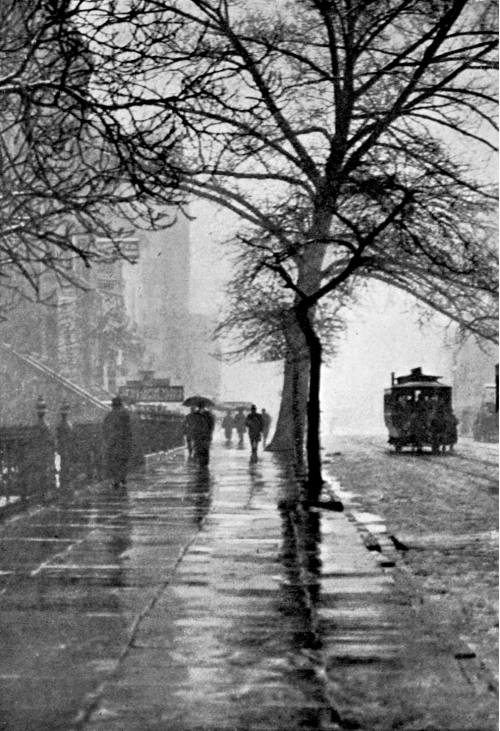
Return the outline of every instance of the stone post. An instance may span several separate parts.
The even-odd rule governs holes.
[[[69,489],[73,470],[74,448],[74,429],[68,419],[68,415],[70,410],[69,404],[63,400],[60,411],[60,421],[56,429],[57,451],[60,457],[59,480],[59,487],[64,490]]]
[[[36,403],[36,408],[38,421],[32,432],[32,437],[29,448],[30,478],[30,493],[37,494],[43,499],[56,487],[55,472],[55,456],[54,441],[45,419],[47,408],[44,397],[40,396]]]

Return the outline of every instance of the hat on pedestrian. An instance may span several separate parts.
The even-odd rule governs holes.
[[[123,404],[121,397],[117,395],[118,396],[113,397],[111,402],[112,406],[122,406]]]

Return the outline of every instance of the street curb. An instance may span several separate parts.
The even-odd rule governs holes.
[[[406,597],[415,616],[421,616],[423,608],[429,606],[424,597],[416,578],[412,574],[410,569],[402,561],[401,550],[397,549],[387,532],[375,534],[367,528],[365,523],[353,514],[358,508],[362,511],[362,505],[356,501],[352,501],[345,513],[346,517],[355,524],[361,536],[367,550],[380,553],[377,562],[383,571],[389,571],[393,578],[396,590],[402,596]],[[499,685],[497,679],[468,643],[459,638],[453,640],[450,645],[450,653],[454,658],[467,681],[479,692],[484,692],[485,687],[492,693],[499,694]],[[340,500],[332,487],[328,482],[328,488],[335,499]]]

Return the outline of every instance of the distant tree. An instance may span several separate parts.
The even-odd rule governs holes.
[[[285,364],[292,353],[297,358],[294,340],[290,341],[295,321],[294,303],[295,295],[293,291],[284,287],[280,275],[264,264],[246,238],[246,245],[241,252],[234,269],[232,279],[227,287],[225,304],[215,335],[224,342],[223,358],[230,361],[256,355],[262,362],[281,362]],[[335,297],[320,301],[315,314],[315,327],[324,346],[322,350],[323,362],[335,355],[346,330],[345,315],[353,301],[349,285],[337,291]],[[293,388],[285,393],[290,402],[282,406],[294,416],[289,422],[296,464],[300,472],[303,467],[303,442],[306,408],[306,393],[296,382]],[[307,360],[309,356],[306,346],[300,356]]]

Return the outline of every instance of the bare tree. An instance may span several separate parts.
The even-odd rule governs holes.
[[[297,357],[294,329],[296,325],[295,294],[292,288],[285,287],[282,277],[262,256],[262,251],[268,251],[258,237],[252,241],[240,232],[236,237],[239,244],[245,244],[233,272],[233,277],[227,288],[225,307],[215,334],[224,344],[223,359],[236,360],[249,355],[257,355],[262,362],[280,361],[287,366],[289,356]],[[322,362],[326,361],[336,353],[346,329],[345,316],[354,299],[350,281],[336,291],[335,297],[325,298],[319,302],[315,312],[315,328],[322,345]],[[295,382],[294,388],[285,395],[290,401],[286,407],[293,416],[290,422],[294,447],[293,451],[297,472],[303,473],[303,448],[306,410],[305,395]],[[310,355],[305,346],[299,356],[307,361]],[[356,292],[361,288],[359,282]]]
[[[61,280],[77,282],[71,274],[70,260],[78,256],[88,264],[115,256],[129,256],[121,244],[128,227],[123,225],[124,218],[152,225],[167,214],[159,210],[147,193],[145,173],[150,161],[130,130],[122,129],[118,135],[104,108],[89,93],[92,76],[98,72],[97,62],[76,22],[83,12],[83,3],[64,0],[4,0],[0,7],[0,68],[0,269],[3,303],[15,302],[17,295],[42,294],[41,281],[45,272],[55,273]],[[156,196],[156,201],[173,202],[173,178],[164,168],[153,177],[164,194]],[[157,134],[157,143],[168,138],[169,130],[165,128],[163,136]]]
[[[491,323],[478,314],[474,292],[486,314],[497,289],[488,226],[496,194],[467,159],[459,159],[454,142],[465,139],[471,148],[493,148],[489,132],[494,101],[493,76],[497,42],[495,0],[279,0],[274,3],[215,0],[130,0],[103,4],[95,0],[59,1],[65,7],[67,27],[77,28],[79,41],[90,51],[93,65],[84,94],[73,87],[70,97],[90,106],[95,139],[104,138],[114,153],[103,153],[135,193],[162,197],[161,177],[182,196],[198,196],[227,208],[241,218],[260,266],[276,273],[292,296],[283,400],[274,445],[290,444],[290,403],[308,404],[309,479],[314,493],[322,483],[319,450],[319,383],[323,344],[315,329],[318,305],[355,277],[375,277],[405,289],[491,338]],[[451,303],[446,291],[459,297]]]

